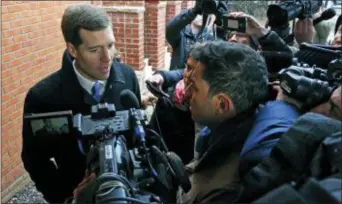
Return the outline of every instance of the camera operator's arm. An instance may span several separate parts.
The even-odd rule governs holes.
[[[251,36],[253,36],[257,38],[262,50],[267,51],[276,51],[291,52],[291,50],[284,41],[280,38],[276,32],[268,30],[262,25],[252,16],[242,12],[234,12],[229,14],[230,16],[235,17],[243,17],[247,18],[247,28],[246,32]]]
[[[221,39],[225,39],[225,32],[223,28],[222,16],[228,13],[228,7],[226,3],[226,1],[219,1],[216,13],[215,14],[216,18],[214,23],[217,25],[217,37],[219,37]]]
[[[23,143],[21,155],[24,167],[29,174],[36,186],[37,190],[41,192],[46,200],[53,203],[60,203],[64,202],[63,198],[70,196],[67,192],[71,192],[71,189],[66,189],[63,185],[63,178],[61,178],[57,169],[54,163],[50,160],[53,156],[53,149],[50,144],[54,142],[53,140],[46,135],[32,135],[29,125],[23,122],[23,129],[22,131]],[[24,114],[31,113],[40,112],[36,109],[42,104],[38,105],[42,100],[39,96],[37,92],[29,91],[26,97],[24,105]]]
[[[147,80],[150,81],[162,87],[162,89],[166,89],[173,86],[183,79],[184,69],[176,69],[178,70],[164,71],[159,71]]]
[[[202,0],[197,0],[194,8],[186,10],[182,12],[176,16],[167,24],[166,29],[166,38],[168,42],[172,47],[176,47],[180,43],[181,37],[181,33],[182,29],[183,29],[195,19],[198,14],[201,14],[202,10],[201,5]]]
[[[276,100],[267,102],[265,106],[261,108],[257,115],[253,128],[250,133],[244,145],[243,149],[241,153],[241,157],[240,170],[242,176],[266,157],[268,157],[271,151],[274,146],[278,141],[281,135],[285,133],[292,125],[296,119],[301,115],[297,106],[298,104],[300,107],[300,104],[284,95],[283,92],[279,86],[274,86],[274,89],[278,91],[277,98]]]

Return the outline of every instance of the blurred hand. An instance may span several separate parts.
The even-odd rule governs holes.
[[[338,88],[334,90],[329,100],[330,101],[328,101],[317,106],[310,110],[310,112],[313,112],[321,114],[338,120],[342,120],[342,86],[339,86]]]
[[[252,36],[253,35],[254,35],[259,38],[267,34],[268,32],[269,31],[254,18],[254,17],[243,12],[232,12],[227,15],[235,18],[240,17],[248,18],[247,19],[247,26],[246,33]]]
[[[79,199],[78,198],[79,193],[86,188],[88,184],[92,182],[96,177],[95,173],[92,173],[88,175],[88,171],[87,169],[85,176],[85,177],[82,181],[73,192],[74,201],[75,200]]]
[[[285,94],[278,81],[270,83],[272,84],[272,88],[276,91],[277,91],[278,94],[277,95],[276,100],[282,100],[297,107],[299,109],[301,109],[303,107],[303,103],[294,99],[289,97],[289,96]]]
[[[163,84],[164,82],[164,79],[162,75],[160,74],[155,74],[153,75],[148,79],[147,80],[158,85],[160,88]]]
[[[148,93],[142,96],[142,105],[143,107],[141,108],[145,109],[148,107],[146,106],[152,105],[159,99],[151,93],[149,91]]]
[[[303,19],[299,19],[296,23],[295,26],[294,35],[295,33],[295,38],[298,44],[300,44],[304,42],[312,43],[316,34],[316,31],[313,24],[313,19],[311,18],[307,18]]]

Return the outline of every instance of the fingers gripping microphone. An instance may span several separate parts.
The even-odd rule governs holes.
[[[322,13],[319,17],[313,20],[313,25],[315,25],[321,22],[321,21],[328,20],[332,18],[336,15],[336,10],[335,12],[334,8],[330,8],[328,9],[323,12]]]

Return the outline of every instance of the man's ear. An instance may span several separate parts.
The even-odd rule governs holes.
[[[77,53],[76,50],[75,46],[71,43],[68,42],[66,43],[67,49],[70,55],[74,58],[76,58]]]
[[[233,111],[233,103],[229,96],[225,94],[221,93],[217,95],[214,100],[215,100],[215,106],[216,112],[220,114],[224,114],[230,111]]]

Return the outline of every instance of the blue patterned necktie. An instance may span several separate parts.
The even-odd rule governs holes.
[[[96,101],[97,100],[99,102],[101,98],[100,89],[101,91],[102,84],[97,81],[96,81],[92,88],[92,95]]]

